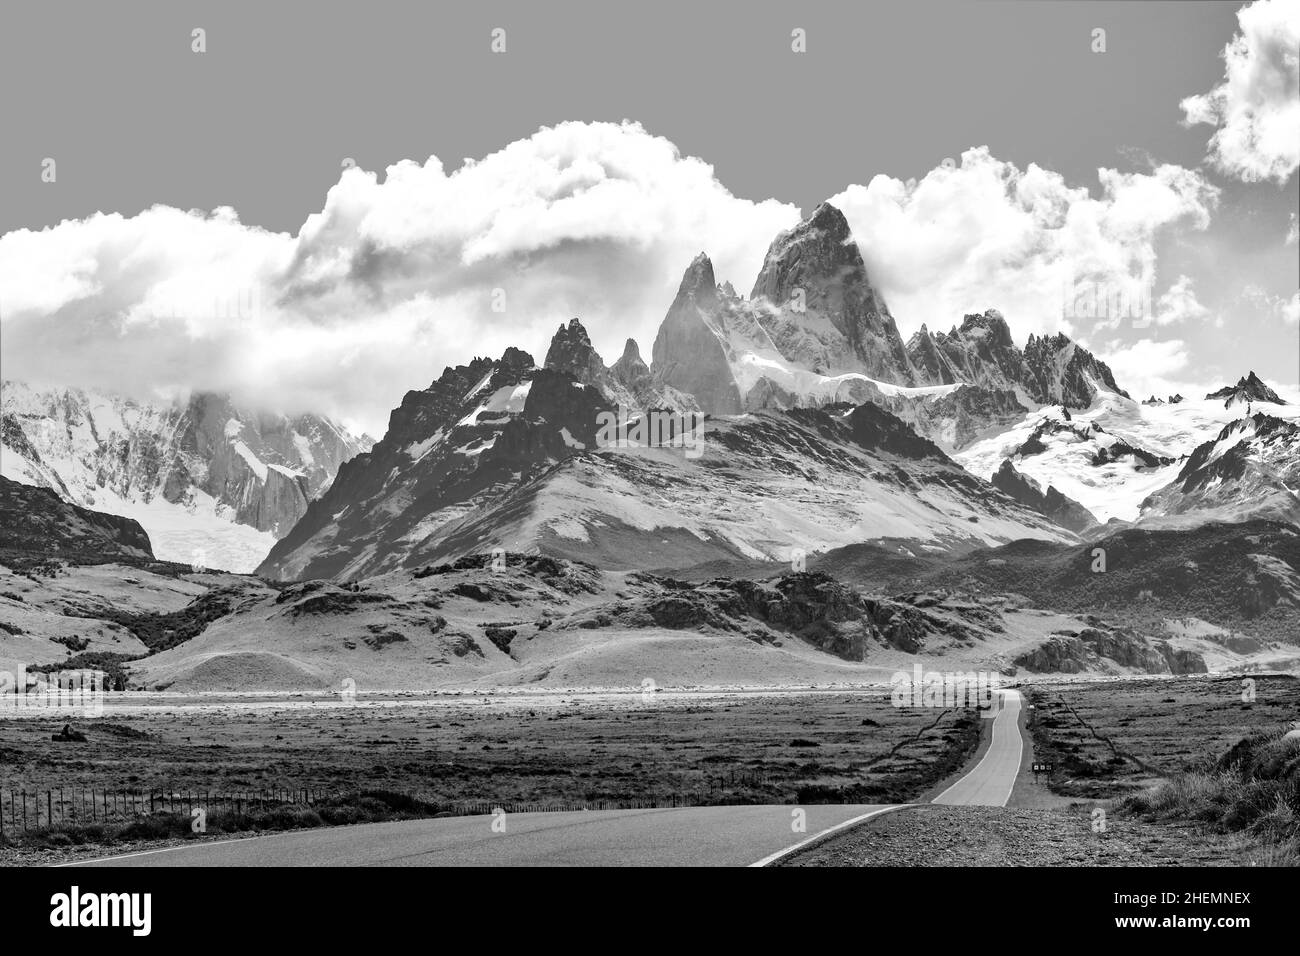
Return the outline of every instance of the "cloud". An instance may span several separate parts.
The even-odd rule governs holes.
[[[378,434],[405,390],[424,387],[448,365],[522,346],[540,361],[558,323],[580,315],[607,362],[617,357],[629,335],[647,352],[687,265],[700,250],[712,256],[717,276],[745,289],[751,282],[773,237],[799,220],[796,207],[773,200],[754,202],[731,195],[705,161],[681,155],[671,142],[628,123],[561,123],[449,172],[440,159],[398,162],[383,174],[348,168],[294,236],[243,224],[231,208],[208,213],[157,206],[132,217],[99,214],[39,231],[20,230],[0,237],[0,311],[4,324],[3,376],[38,382],[73,383],[134,394],[171,394],[192,388],[227,391],[268,408],[323,411]],[[1031,332],[1092,332],[1120,325],[1115,312],[1081,314],[1068,290],[1083,286],[1149,307],[1159,234],[1172,227],[1204,229],[1219,195],[1200,173],[1166,164],[1138,174],[1100,169],[1098,196],[1035,164],[1021,170],[981,147],[910,184],[881,175],[832,197],[849,219],[872,274],[903,328],[951,326],[966,312],[999,307],[1021,338]],[[1198,307],[1189,278],[1183,277],[1161,299],[1170,323]]]
[[[1206,318],[1210,310],[1199,302],[1195,294],[1193,281],[1188,275],[1180,275],[1176,281],[1160,296],[1156,303],[1153,319],[1156,324],[1161,326]]]
[[[1278,308],[1278,313],[1285,323],[1292,325],[1300,325],[1300,292],[1292,294],[1290,298],[1282,301]]]
[[[1291,213],[1287,235],[1285,241],[1285,245],[1295,245],[1300,243],[1300,221],[1295,213]]]
[[[1206,229],[1220,192],[1200,174],[1175,165],[1158,165],[1150,173],[1127,173],[1105,168],[1098,170],[1100,196],[1094,199],[1086,188],[1069,186],[1061,175],[1033,164],[1022,170],[980,147],[963,152],[960,164],[935,168],[917,183],[877,175],[866,186],[852,185],[830,200],[846,213],[874,281],[879,285],[900,325],[909,331],[923,323],[945,329],[966,313],[998,307],[1021,337],[1031,332],[1075,332],[1117,327],[1123,317],[1111,311],[1079,309],[1078,289],[1090,289],[1101,302],[1123,303],[1134,317],[1148,315],[1149,290],[1154,284],[1157,234],[1175,224],[1194,229]]]
[[[1289,297],[1270,294],[1256,284],[1249,284],[1241,290],[1241,299],[1260,312],[1282,320],[1285,324],[1300,324],[1300,292],[1294,293]]]
[[[385,176],[349,168],[294,237],[242,224],[232,209],[192,213],[158,205],[132,217],[99,214],[40,231],[19,230],[0,237],[0,316],[4,316],[4,376],[35,381],[70,382],[133,394],[178,392],[188,387],[228,391],[275,408],[320,410],[378,432],[405,390],[424,387],[448,365],[515,345],[531,349],[539,362],[558,322],[580,315],[608,362],[621,354],[625,337],[636,337],[646,354],[687,265],[699,251],[709,251],[720,278],[753,279],[771,238],[799,220],[798,208],[773,200],[753,202],[731,195],[705,161],[680,155],[673,143],[627,123],[560,123],[449,173],[438,158],[389,166]]]
[[[1190,398],[1199,387],[1176,376],[1189,366],[1189,355],[1186,343],[1180,339],[1160,341],[1142,339],[1132,343],[1111,342],[1103,348],[1097,350],[1099,355],[1111,368],[1116,378],[1134,398],[1139,400],[1153,394],[1164,399],[1176,392]]]
[[[1300,0],[1260,0],[1237,11],[1239,31],[1223,50],[1225,72],[1223,81],[1207,93],[1188,97],[1180,103],[1186,125],[1205,124],[1218,127],[1209,141],[1208,160],[1222,172],[1245,181],[1273,180],[1282,184],[1300,167],[1300,56]]]

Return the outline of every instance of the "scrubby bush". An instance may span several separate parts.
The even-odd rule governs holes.
[[[1248,832],[1260,845],[1251,861],[1271,865],[1293,865],[1300,851],[1300,736],[1287,733],[1287,728],[1246,737],[1216,761],[1207,761],[1202,768],[1175,776],[1147,792],[1128,798],[1122,805],[1130,811],[1152,819],[1181,819],[1207,822],[1223,832]]]

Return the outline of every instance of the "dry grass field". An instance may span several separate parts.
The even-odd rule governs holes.
[[[1037,760],[1055,766],[1047,782],[1056,793],[1081,798],[1121,797],[1150,786],[1154,781],[1193,769],[1207,760],[1217,760],[1248,735],[1276,730],[1300,717],[1300,680],[1290,676],[1200,677],[1054,683],[1044,679],[1034,682],[1026,699],[1034,708],[1029,723]],[[1253,690],[1253,700],[1243,700],[1243,691]]]
[[[189,793],[309,789],[349,800],[376,791],[410,797],[430,812],[453,812],[486,803],[522,803],[555,808],[583,804],[895,802],[912,798],[963,764],[977,745],[980,721],[973,711],[895,708],[884,690],[626,694],[449,695],[340,702],[310,697],[138,701],[96,719],[72,720],[85,742],[52,742],[65,717],[0,719],[0,790],[134,789]]]

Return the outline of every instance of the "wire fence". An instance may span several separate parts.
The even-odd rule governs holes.
[[[581,799],[564,798],[511,801],[472,799],[441,802],[426,800],[413,795],[364,790],[349,794],[326,788],[274,788],[229,790],[157,789],[120,789],[63,787],[42,789],[0,788],[0,840],[63,825],[123,824],[162,813],[190,816],[196,811],[228,810],[238,815],[260,813],[282,807],[315,807],[378,796],[398,798],[402,808],[422,816],[489,815],[501,811],[511,814],[592,810],[655,809],[711,805],[735,795],[737,788],[751,789],[766,784],[767,774],[761,769],[738,769],[696,780],[693,788],[677,788],[631,797],[591,795]]]
[[[312,806],[332,797],[334,792],[315,788],[277,788],[224,791],[106,789],[98,788],[61,788],[40,790],[0,789],[0,837],[19,834],[63,824],[124,823],[157,813],[178,813],[189,815],[196,809],[227,808],[239,813],[297,804]]]

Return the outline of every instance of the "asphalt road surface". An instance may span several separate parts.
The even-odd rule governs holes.
[[[804,842],[892,807],[868,805],[808,805],[804,830],[795,830],[794,807],[776,805],[512,814],[504,816],[504,833],[493,829],[493,816],[479,816],[407,821],[308,830],[230,841],[214,841],[78,863],[74,865],[135,866],[386,866],[571,865],[746,866],[765,863]]]
[[[1023,743],[1019,727],[1022,699],[1017,690],[1002,690],[999,710],[993,720],[991,742],[983,757],[973,769],[932,801],[936,804],[1002,807],[1006,805],[1014,786],[1022,759]]]

